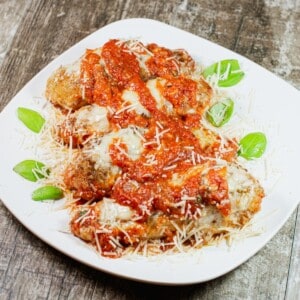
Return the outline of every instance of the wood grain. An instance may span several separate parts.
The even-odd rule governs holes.
[[[201,0],[137,1],[133,0],[71,1],[21,0],[1,0],[0,5],[1,27],[0,25],[0,110],[6,105],[22,86],[40,70],[57,56],[84,37],[110,22],[125,18],[142,17],[155,19],[178,27],[222,45],[250,58],[285,79],[296,87],[300,89],[300,1],[267,0],[217,1]],[[300,281],[300,212],[295,212],[276,236],[257,254],[235,270],[217,279],[206,283],[180,287],[169,287],[157,286],[121,279],[87,267],[67,257],[48,246],[27,231],[8,211],[0,201],[0,299],[167,299],[299,299]]]

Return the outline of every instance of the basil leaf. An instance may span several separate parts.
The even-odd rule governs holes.
[[[16,165],[13,169],[15,172],[24,178],[30,181],[36,182],[39,179],[41,179],[45,177],[45,175],[50,171],[45,170],[45,166],[43,163],[33,160],[24,160]]]
[[[27,108],[21,107],[20,106],[17,110],[17,114],[20,121],[22,121],[25,126],[31,130],[36,133],[39,133],[41,130],[45,122],[45,119],[37,112],[33,110]]]
[[[260,132],[256,132],[248,134],[241,139],[239,143],[240,147],[238,151],[238,155],[243,157],[248,160],[261,157],[265,151],[267,143],[267,140],[265,134]]]
[[[37,189],[32,193],[32,199],[36,201],[51,200],[57,200],[62,198],[63,196],[63,192],[61,189],[54,186],[45,186]]]
[[[234,102],[230,99],[225,99],[219,102],[218,102],[212,106],[211,106],[207,112],[206,116],[208,120],[212,125],[216,127],[220,127],[227,123],[231,117],[233,113],[234,107]]]
[[[230,59],[226,60],[223,60],[213,64],[205,69],[202,74],[206,79],[210,76],[217,75],[218,77],[218,86],[223,87],[229,87],[235,85],[241,81],[245,74],[240,68],[239,62],[235,59]]]

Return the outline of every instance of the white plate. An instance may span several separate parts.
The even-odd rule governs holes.
[[[0,116],[0,195],[3,202],[15,217],[31,231],[45,242],[67,255],[94,268],[117,275],[137,280],[162,284],[188,284],[206,281],[217,277],[237,267],[261,249],[283,225],[296,207],[299,201],[299,152],[300,141],[295,135],[295,124],[299,117],[300,105],[299,92],[294,88],[258,65],[239,55],[199,37],[162,23],[146,19],[130,19],[116,22],[102,28],[89,36],[68,50],[52,62],[31,80],[12,100],[2,112]],[[185,48],[197,60],[206,65],[221,59],[238,58],[247,75],[240,84],[230,90],[236,101],[236,115],[232,123],[244,125],[245,131],[262,130],[268,135],[268,148],[264,158],[247,164],[248,168],[260,179],[266,190],[267,195],[263,202],[262,211],[257,215],[256,222],[263,233],[234,243],[230,248],[223,244],[202,249],[195,254],[182,254],[155,259],[140,258],[131,260],[125,259],[108,259],[100,257],[90,248],[78,239],[61,231],[68,228],[68,216],[64,210],[57,210],[57,206],[61,206],[63,202],[49,203],[38,203],[31,200],[31,193],[37,184],[26,181],[12,171],[14,165],[24,159],[34,158],[35,152],[34,148],[25,147],[29,139],[34,144],[34,134],[28,133],[16,118],[16,107],[23,106],[40,110],[44,102],[43,93],[48,76],[60,65],[74,62],[83,54],[86,48],[97,48],[111,38],[139,38],[145,42],[153,42],[171,48]]]

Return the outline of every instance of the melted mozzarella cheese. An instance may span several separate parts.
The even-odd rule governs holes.
[[[139,100],[139,96],[136,92],[129,90],[124,90],[123,95],[122,93],[122,98],[125,102],[130,103],[135,111],[140,115],[145,115],[149,117],[150,117],[150,114],[148,110],[141,104]]]
[[[127,149],[126,154],[129,158],[133,160],[137,160],[140,156],[143,150],[142,140],[141,135],[136,133],[137,129],[132,127],[128,127],[115,132],[111,132],[107,134],[103,137],[98,145],[92,145],[93,151],[91,157],[95,164],[95,168],[97,169],[101,167],[104,168],[110,168],[112,165],[111,156],[110,158],[109,148],[112,143],[117,145],[122,143],[126,145]]]
[[[217,135],[212,131],[209,130],[204,127],[199,127],[199,128],[192,131],[194,135],[198,138],[200,144],[203,149],[212,145],[215,143],[218,143]]]
[[[199,178],[201,177],[201,173],[203,173],[204,167],[204,165],[198,165],[196,166],[191,167],[188,169],[184,171],[186,172],[182,173],[173,173],[170,183],[174,186],[181,186],[186,182],[192,177],[199,176]]]
[[[75,112],[76,123],[76,127],[79,128],[85,128],[92,132],[101,133],[107,132],[109,129],[109,123],[107,117],[107,112],[108,112],[106,108],[98,106],[97,104],[93,104],[91,105],[82,107],[82,108]]]
[[[233,213],[235,211],[247,210],[251,202],[255,197],[257,187],[258,187],[252,176],[243,168],[237,165],[231,164],[228,169],[228,178],[227,176],[231,204]]]
[[[130,207],[121,205],[117,203],[116,203],[114,199],[107,198],[103,198],[99,205],[100,207],[100,222],[110,222],[112,223],[118,220],[127,221],[131,220],[132,216],[133,217],[134,213]]]

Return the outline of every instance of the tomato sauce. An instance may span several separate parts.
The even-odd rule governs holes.
[[[225,167],[217,167],[213,160],[208,160],[206,156],[215,157],[214,151],[207,152],[201,146],[197,137],[193,134],[192,129],[199,128],[203,111],[197,100],[197,82],[178,74],[178,68],[172,60],[172,51],[158,46],[154,44],[148,45],[148,49],[154,54],[145,62],[151,74],[163,78],[167,83],[161,90],[161,94],[173,105],[175,113],[169,114],[157,108],[156,102],[143,80],[142,73],[136,56],[130,52],[125,44],[120,44],[115,40],[111,40],[103,46],[101,54],[102,63],[100,63],[100,56],[88,50],[81,66],[81,81],[84,88],[85,96],[90,103],[96,103],[102,106],[109,106],[113,109],[108,118],[110,123],[117,128],[127,128],[130,124],[146,128],[144,147],[141,157],[136,160],[132,160],[121,151],[120,147],[126,151],[126,145],[120,143],[117,148],[113,143],[109,149],[112,162],[121,168],[122,174],[113,187],[110,196],[115,199],[118,203],[132,207],[140,216],[140,222],[144,221],[152,214],[158,211],[171,215],[176,215],[183,218],[196,218],[201,217],[201,209],[205,204],[215,205],[225,217],[230,213],[230,203],[228,197],[227,173]],[[124,101],[121,96],[124,89],[128,89],[137,93],[141,104],[147,109],[151,117],[138,114],[134,111],[121,110],[124,106]],[[223,158],[231,160],[236,148],[232,143]],[[181,176],[182,183],[178,186],[173,179],[175,173]],[[193,167],[196,172],[187,175]],[[191,106],[195,110],[190,112]],[[217,144],[216,151],[220,148]]]

